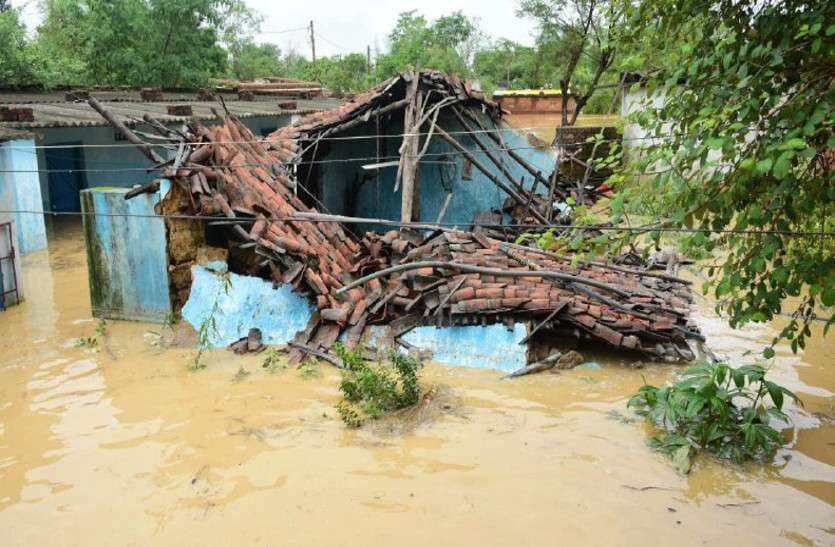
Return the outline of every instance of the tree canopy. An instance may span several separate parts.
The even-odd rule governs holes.
[[[791,340],[793,349],[802,348],[811,331],[808,324],[823,307],[835,305],[835,242],[823,233],[835,230],[833,161],[835,113],[835,4],[812,1],[724,1],[707,4],[699,0],[644,0],[630,14],[631,41],[664,40],[677,45],[676,62],[662,66],[644,82],[649,95],[662,98],[658,107],[647,104],[636,119],[658,139],[620,175],[621,190],[612,204],[616,222],[623,221],[630,212],[646,216],[650,226],[681,226],[697,230],[685,239],[685,249],[710,253],[714,260],[708,269],[710,287],[734,327],[753,321],[768,321],[788,307],[793,317],[781,335]]]

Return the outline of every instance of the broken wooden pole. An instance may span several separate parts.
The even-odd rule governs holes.
[[[442,223],[445,215],[450,204],[453,194],[452,192],[448,192],[446,196],[441,208],[438,216],[436,222],[438,224]]]
[[[542,360],[526,366],[511,373],[501,378],[504,379],[510,379],[534,373],[540,372],[554,368],[559,360],[562,356],[561,352],[557,351],[549,356]]]
[[[372,280],[395,273],[424,268],[432,268],[454,270],[463,272],[484,274],[499,277],[539,277],[583,284],[596,287],[613,293],[625,298],[629,298],[630,294],[614,286],[596,280],[544,269],[523,271],[519,270],[509,270],[441,261],[420,261],[402,264],[380,270],[355,280],[334,291],[335,295],[340,295],[354,288],[362,285]]]
[[[489,147],[488,147],[477,137],[476,130],[466,121],[461,113],[460,108],[456,106],[452,109],[454,114],[465,130],[469,132],[469,136],[497,168],[508,180],[520,194],[524,195],[527,191],[524,187],[510,172],[507,168],[493,152]],[[533,194],[533,187],[530,193]]]
[[[409,105],[409,99],[403,99],[369,112],[367,120],[365,115],[357,117],[340,125],[334,126],[322,133],[322,138],[351,129],[368,122],[372,116],[379,117],[390,113]]]
[[[400,149],[401,157],[402,186],[401,203],[401,221],[410,222],[413,218],[416,196],[416,184],[418,163],[417,159],[417,146],[419,142],[419,134],[420,126],[418,122],[420,118],[419,106],[421,102],[421,95],[418,85],[420,77],[418,73],[412,73],[412,80],[407,91],[408,104],[404,116],[404,133],[403,142]]]
[[[116,129],[130,142],[138,147],[140,151],[154,163],[163,163],[166,161],[160,156],[145,142],[137,136],[122,122],[116,118],[110,110],[105,108],[96,98],[92,97],[86,102]]]
[[[437,134],[454,148],[502,190],[519,204],[524,207],[526,201],[517,191],[506,184],[498,177],[493,173],[477,158],[473,154],[441,128],[437,126],[436,130]],[[549,222],[542,214],[535,210],[530,211],[537,221],[544,223]]]
[[[464,114],[472,120],[479,127],[481,131],[485,133],[509,154],[508,155],[512,158],[531,174],[538,182],[543,184],[547,189],[548,185],[548,180],[532,165],[515,151],[505,146],[501,138],[496,133],[501,130],[497,126],[495,130],[488,130],[474,114],[465,108]]]

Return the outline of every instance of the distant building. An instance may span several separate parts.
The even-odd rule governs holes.
[[[493,99],[498,103],[500,107],[512,114],[538,114],[543,113],[552,114],[562,112],[563,96],[559,89],[520,89],[518,90],[496,90],[493,95]],[[568,109],[569,115],[574,111],[576,104],[575,95],[568,93]]]

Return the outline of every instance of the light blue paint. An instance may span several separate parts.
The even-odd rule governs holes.
[[[526,346],[520,344],[527,334],[527,328],[521,323],[515,323],[513,330],[509,330],[504,324],[497,324],[486,326],[455,326],[438,328],[433,326],[418,327],[401,337],[407,342],[423,350],[431,350],[433,354],[432,361],[458,366],[499,370],[505,372],[511,372],[527,365]]]
[[[93,315],[97,317],[162,322],[171,311],[164,219],[147,217],[155,214],[153,207],[158,198],[154,195],[142,194],[130,200],[123,199],[127,189],[117,188],[97,188],[81,191],[82,212],[100,213],[83,217],[88,256],[88,264]]]
[[[84,168],[91,171],[85,173],[84,185],[89,188],[100,186],[127,187],[147,184],[154,176],[148,174],[149,161],[136,147],[123,140],[117,140],[115,130],[109,126],[95,126],[93,127],[74,127],[34,128],[30,130],[39,134],[41,144],[50,145],[79,142],[83,145],[93,145],[81,149]],[[59,149],[43,149],[29,153],[36,165],[33,169],[40,170],[40,183],[42,204],[45,209],[50,209],[50,201],[47,170],[47,160],[49,156],[58,157],[67,153]],[[242,119],[243,123],[255,133],[260,138],[264,131],[289,125],[291,119],[290,115],[262,116]],[[138,124],[135,129],[149,133],[154,133],[148,125]],[[204,125],[210,126],[220,122],[214,121],[202,121]],[[171,128],[177,128],[182,124],[170,124]]]
[[[4,210],[27,211],[42,211],[41,192],[38,173],[37,152],[34,139],[19,139],[0,143],[0,204]],[[46,231],[43,215],[22,212],[12,214],[16,231],[16,250],[20,255],[44,249],[47,245]]]
[[[217,332],[209,330],[209,340],[212,347],[224,347],[245,336],[251,328],[260,328],[265,344],[284,344],[290,341],[296,333],[306,327],[315,309],[308,300],[292,290],[292,285],[286,284],[274,288],[272,283],[256,277],[244,276],[228,273],[230,286],[225,290],[222,277],[201,266],[193,266],[192,271],[192,284],[189,298],[182,310],[182,317],[199,331],[204,322],[212,315],[213,308],[218,305],[214,316]]]
[[[393,192],[397,167],[380,169],[380,182],[378,191],[376,172],[362,170],[361,165],[376,163],[377,143],[373,138],[329,142],[327,152],[320,152],[316,159],[326,162],[318,165],[321,199],[330,213],[400,220],[401,192]],[[435,135],[419,167],[420,189],[420,221],[435,223],[450,187],[453,191],[453,197],[444,219],[445,222],[459,223],[462,228],[469,227],[477,213],[500,209],[507,197],[488,177],[473,166],[471,180],[462,180],[464,157],[445,142]],[[554,169],[556,157],[553,151],[536,149],[528,142],[527,137],[506,126],[501,133],[507,147],[512,148],[547,177]],[[439,117],[439,123],[496,175],[504,177],[469,136],[459,133],[464,130],[450,114]],[[508,171],[528,189],[532,186],[533,176],[501,150],[494,150],[495,154],[504,160]],[[386,159],[397,155],[401,140],[398,136],[380,139],[382,149],[379,155]],[[374,133],[374,128],[370,126],[349,132],[345,136],[367,136]],[[388,134],[396,135],[402,132],[402,123],[396,121],[385,128]],[[480,141],[493,150],[500,147],[485,134],[479,134]],[[356,225],[359,231],[375,230],[384,232],[387,228],[374,225]],[[436,162],[445,160],[452,163],[446,166]],[[544,188],[540,183],[537,193],[544,193]],[[492,125],[485,118],[485,126]]]

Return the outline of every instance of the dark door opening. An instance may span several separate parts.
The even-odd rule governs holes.
[[[83,149],[77,146],[83,144],[79,141],[60,143],[61,147],[65,145],[73,147],[47,149],[45,154],[51,210],[58,212],[80,212],[80,191],[87,187],[87,182],[84,167]]]

